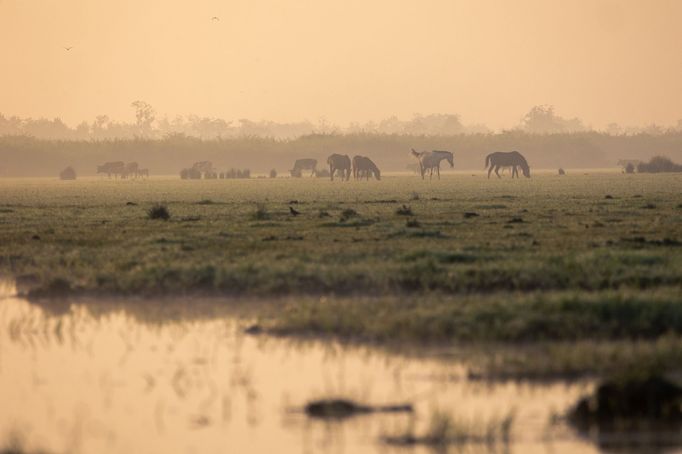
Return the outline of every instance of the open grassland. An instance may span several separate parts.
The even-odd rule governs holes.
[[[654,339],[682,333],[682,178],[678,175],[629,175],[579,171],[564,177],[541,173],[530,179],[486,179],[483,175],[457,174],[429,182],[410,176],[386,176],[382,181],[344,182],[315,179],[275,179],[184,181],[172,177],[138,181],[85,179],[69,182],[41,179],[0,180],[0,273],[17,278],[19,287],[35,298],[60,296],[195,295],[242,296],[274,300],[272,329],[282,333],[331,335],[375,341],[402,339],[408,341],[496,340],[513,341],[596,339]],[[163,203],[171,214],[168,220],[149,218],[147,212],[155,203]]]

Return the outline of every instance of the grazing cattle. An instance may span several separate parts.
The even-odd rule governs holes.
[[[355,179],[361,178],[364,176],[368,180],[372,175],[378,180],[380,180],[380,172],[379,168],[375,165],[373,161],[367,157],[361,156],[354,156],[353,161],[353,174]]]
[[[518,171],[517,167],[521,167],[524,176],[530,178],[530,168],[525,158],[517,151],[510,152],[495,152],[486,156],[485,166],[488,170],[488,178],[490,178],[490,173],[494,170],[499,179],[500,177],[498,170],[502,167],[512,167],[512,177],[513,179],[515,174],[518,178]]]
[[[334,154],[328,157],[327,162],[330,167],[330,172],[331,180],[334,181],[334,175],[337,170],[341,173],[341,179],[347,181],[350,179],[351,171],[351,161],[348,155]]]
[[[295,161],[293,169],[291,171],[291,175],[294,177],[302,177],[302,170],[311,170],[311,176],[314,176],[316,173],[317,159],[299,159]]]
[[[454,163],[453,153],[448,151],[438,151],[438,150],[418,152],[411,148],[411,153],[419,162],[419,164],[422,178],[423,180],[428,169],[431,180],[435,168],[439,180],[440,178],[440,162],[443,160],[447,160],[453,169]]]
[[[123,175],[125,171],[125,163],[121,161],[117,161],[115,162],[106,162],[105,164],[97,166],[97,173],[106,173],[109,178],[111,178],[112,173],[115,178],[119,175]]]

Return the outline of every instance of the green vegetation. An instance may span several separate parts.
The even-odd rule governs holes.
[[[498,341],[550,346],[557,356],[547,365],[537,356],[507,355],[505,360],[480,366],[501,374],[577,374],[609,367],[609,360],[588,364],[589,354],[576,355],[576,348],[623,362],[628,356],[627,347],[607,347],[622,342],[646,342],[640,358],[650,354],[665,366],[680,360],[674,352],[682,329],[682,180],[673,174],[576,174],[559,177],[547,174],[513,181],[458,175],[428,182],[415,177],[388,177],[380,182],[333,182],[317,179],[273,179],[186,181],[154,178],[146,181],[120,181],[88,178],[65,182],[56,179],[0,180],[0,273],[17,279],[19,289],[33,297],[159,295],[239,296],[276,301],[259,311],[264,328],[283,334],[326,336],[375,342],[409,342]],[[150,219],[147,213],[161,199],[172,216],[164,223]],[[566,349],[561,342],[578,342]]]

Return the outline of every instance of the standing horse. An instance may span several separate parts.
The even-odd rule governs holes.
[[[490,178],[490,173],[494,170],[496,175],[500,178],[498,171],[501,167],[512,167],[512,177],[513,179],[515,174],[519,178],[517,167],[521,167],[524,176],[530,178],[530,168],[525,158],[517,151],[512,151],[510,152],[496,152],[486,155],[485,168],[488,168],[488,178]]]
[[[364,175],[368,181],[372,175],[378,180],[380,180],[380,172],[379,168],[375,165],[373,161],[367,157],[359,156],[354,156],[353,161],[353,174],[355,177],[355,179],[362,178]]]
[[[302,170],[311,170],[311,176],[314,176],[316,173],[317,159],[297,159],[294,164],[294,168],[291,171],[292,176],[297,177],[301,177],[302,173]]]
[[[117,175],[122,175],[125,171],[125,163],[121,161],[116,161],[114,162],[106,162],[105,164],[97,166],[97,173],[106,173],[109,178],[111,178],[112,173],[116,179]]]
[[[136,178],[138,174],[139,164],[136,162],[130,162],[125,165],[124,172],[122,175],[122,178],[127,178],[129,177]]]
[[[350,179],[351,169],[351,161],[348,155],[333,154],[328,157],[327,162],[330,167],[330,172],[331,180],[334,181],[334,175],[337,170],[341,170],[341,176],[342,180],[348,181]]]
[[[429,170],[430,179],[432,178],[433,170],[436,169],[438,179],[440,179],[440,162],[443,160],[447,160],[453,169],[454,167],[453,153],[448,151],[438,151],[438,150],[418,152],[411,148],[412,155],[417,158],[419,162],[422,179],[424,179],[426,171]]]

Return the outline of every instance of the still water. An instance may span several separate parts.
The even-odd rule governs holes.
[[[243,334],[247,322],[243,316],[223,314],[204,318],[165,315],[162,309],[147,317],[135,311],[92,303],[64,304],[46,309],[15,296],[13,285],[0,286],[0,452],[9,439],[21,439],[26,452],[71,453],[336,453],[435,452],[431,447],[390,447],[381,441],[383,436],[401,434],[411,426],[417,434],[426,431],[434,411],[448,412],[454,419],[475,427],[515,411],[511,443],[507,446],[479,444],[450,447],[451,452],[493,452],[538,453],[599,452],[595,446],[580,438],[562,422],[550,424],[553,415],[561,414],[582,394],[590,390],[586,384],[529,385],[510,382],[491,384],[468,380],[464,364],[436,359],[426,354],[405,356],[378,350],[327,342],[301,341]],[[300,410],[312,398],[345,397],[369,404],[413,403],[414,414],[370,414],[334,422],[313,420]]]

